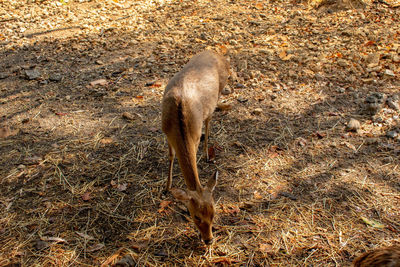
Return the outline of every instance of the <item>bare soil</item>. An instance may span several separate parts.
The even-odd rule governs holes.
[[[396,102],[400,87],[400,11],[396,2],[379,1],[366,4],[362,9],[344,9],[314,8],[312,4],[293,1],[247,1],[241,0],[193,1],[116,1],[25,1],[9,0],[0,3],[0,266],[108,266],[119,262],[128,266],[346,266],[359,254],[372,248],[400,244],[400,228],[399,109],[384,101],[375,114],[368,114],[365,99],[375,91]],[[192,56],[205,49],[212,49],[229,55],[235,75],[229,81],[230,94],[221,96],[220,102],[226,104],[213,117],[210,141],[215,163],[206,163],[199,150],[199,172],[203,183],[218,168],[220,175],[215,194],[218,215],[214,229],[216,240],[209,249],[202,244],[185,208],[163,191],[168,173],[166,140],[160,129],[160,103],[166,83]],[[179,168],[176,162],[174,186],[185,187]],[[359,129],[349,132],[345,127],[352,117],[360,122]]]

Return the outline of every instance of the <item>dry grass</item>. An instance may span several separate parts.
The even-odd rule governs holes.
[[[281,47],[281,42],[298,49],[297,43],[311,38],[305,30],[284,38],[287,27],[280,22],[282,18],[300,10],[307,20],[319,15],[300,6],[284,3],[249,3],[245,1],[225,1],[189,3],[185,2],[165,5],[162,12],[152,5],[142,11],[134,5],[126,9],[136,16],[130,21],[124,21],[116,30],[112,19],[106,31],[97,30],[98,19],[93,20],[93,32],[46,38],[40,36],[15,42],[15,46],[1,49],[0,56],[6,58],[0,72],[19,66],[8,78],[1,80],[1,127],[8,127],[19,132],[0,141],[0,267],[13,263],[23,266],[108,266],[123,260],[137,266],[346,266],[359,254],[371,248],[400,244],[400,199],[399,140],[386,138],[385,132],[399,124],[394,117],[400,114],[387,108],[380,112],[383,123],[374,123],[369,116],[360,113],[358,102],[374,89],[391,95],[399,92],[398,74],[394,79],[381,79],[378,84],[372,84],[370,79],[345,80],[350,74],[347,69],[339,68],[334,60],[327,62],[321,80],[312,74],[310,61],[297,63],[280,59],[274,45]],[[247,86],[243,88],[231,79],[229,86],[235,89],[231,95],[221,97],[221,102],[232,104],[232,110],[216,112],[212,122],[211,143],[217,152],[215,164],[207,164],[199,151],[199,172],[203,182],[218,168],[220,176],[215,195],[218,213],[214,229],[216,240],[210,248],[202,244],[184,206],[175,202],[171,195],[162,193],[167,175],[167,149],[165,139],[160,129],[160,102],[166,82],[193,54],[207,47],[220,48],[222,43],[230,48],[234,69],[245,58],[248,62],[248,70],[238,70],[239,82]],[[41,67],[44,76],[55,71],[63,74],[63,80],[58,83],[26,80],[22,78],[24,63]],[[315,19],[316,29],[322,29],[326,22],[345,20],[349,13],[339,13],[335,17]],[[361,121],[361,130],[357,133],[347,133],[344,127],[351,116]],[[271,25],[265,30],[263,25],[246,24],[255,11],[265,15],[260,20]],[[235,43],[225,36],[225,30],[239,31],[244,24],[243,32],[239,32]],[[176,162],[174,186],[185,187]],[[345,47],[358,52],[356,44],[339,40],[335,48]],[[105,77],[109,83],[104,86],[90,87],[88,82]],[[198,25],[206,27],[216,37],[202,38]],[[101,1],[84,3],[93,10],[100,10]],[[262,70],[258,78],[245,77],[250,72]],[[260,51],[260,45],[275,52],[272,56]],[[271,35],[275,37],[267,45],[258,43]],[[210,16],[217,7],[222,19]],[[175,42],[165,39],[173,31],[184,31],[174,32]],[[314,51],[305,49],[306,57],[315,57]],[[129,121],[121,115],[126,111],[134,118]],[[335,53],[327,48],[319,53],[327,55]],[[374,47],[365,47],[362,53],[370,53]],[[333,41],[337,32],[326,33]],[[263,113],[255,115],[254,108],[261,108]],[[391,15],[397,19],[399,10],[394,10]],[[81,18],[86,15],[71,7]],[[360,19],[359,13],[353,12],[354,20]],[[276,16],[274,6],[284,15]],[[293,69],[299,76],[287,75]],[[114,14],[106,13],[105,18],[113,18]],[[337,87],[347,88],[344,92],[338,92]],[[152,12],[161,12],[157,20]],[[162,23],[168,24],[170,28],[160,27]],[[68,6],[59,9],[68,13]],[[297,28],[289,22],[287,28]],[[48,60],[38,61],[39,56]]]

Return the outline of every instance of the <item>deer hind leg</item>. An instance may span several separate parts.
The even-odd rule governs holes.
[[[208,145],[209,130],[211,118],[211,116],[205,120],[205,129],[204,148],[203,148],[206,159],[206,162],[209,162]]]
[[[168,141],[169,155],[169,172],[166,186],[166,190],[169,191],[171,189],[172,181],[173,164],[175,156],[175,151],[174,149]]]

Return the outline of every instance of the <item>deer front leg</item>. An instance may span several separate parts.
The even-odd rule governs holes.
[[[204,147],[204,153],[206,157],[206,162],[209,162],[208,145],[209,129],[211,118],[211,116],[205,120],[205,130]]]
[[[175,151],[173,147],[168,143],[169,153],[169,172],[166,187],[166,191],[169,191],[171,189],[172,181],[173,164],[175,156]]]

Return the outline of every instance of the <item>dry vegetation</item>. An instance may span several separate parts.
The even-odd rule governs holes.
[[[365,98],[372,92],[385,93],[389,98],[400,92],[400,11],[395,2],[374,2],[359,10],[312,9],[309,5],[287,1],[249,1],[233,0],[203,1],[23,1],[0,1],[0,265],[16,264],[23,266],[107,266],[122,260],[126,266],[193,266],[197,265],[272,266],[346,266],[359,254],[371,248],[399,244],[400,223],[399,110],[386,105],[374,117],[362,111]],[[203,247],[184,207],[162,192],[167,175],[167,146],[160,128],[160,100],[167,81],[194,54],[206,48],[229,52],[237,78],[229,82],[231,94],[222,96],[223,110],[215,113],[211,134],[215,164],[207,164],[200,158],[199,169],[203,182],[218,168],[220,177],[215,193],[218,215],[214,231],[217,240],[211,248]],[[361,122],[358,132],[347,132],[344,128],[351,117]],[[176,163],[174,185],[185,187]]]

